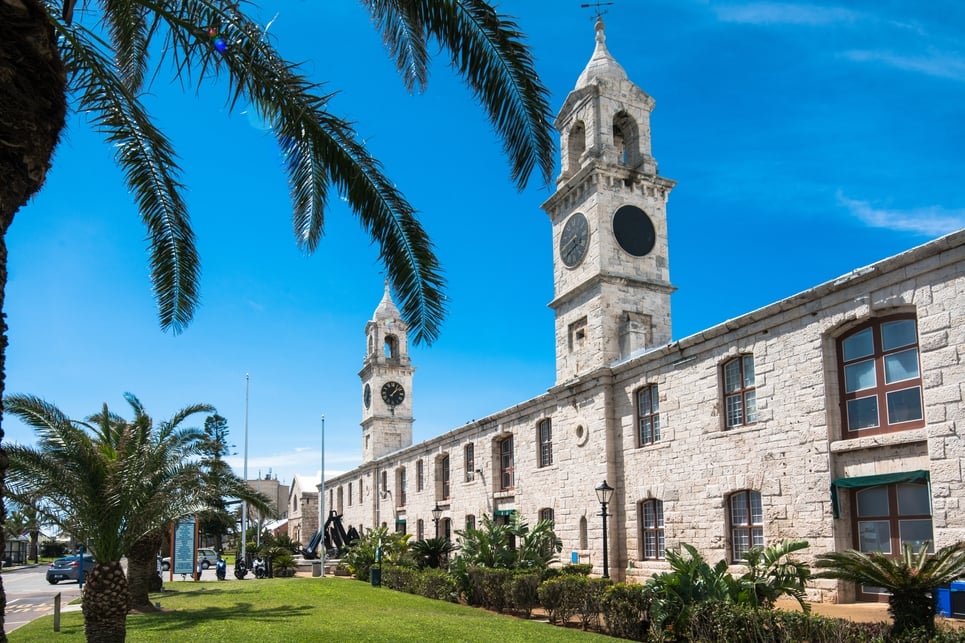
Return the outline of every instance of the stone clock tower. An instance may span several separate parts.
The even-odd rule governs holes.
[[[359,374],[362,384],[362,412],[363,462],[371,461],[412,444],[412,429],[413,425],[411,391],[414,369],[410,364],[407,340],[407,327],[391,297],[387,282],[384,295],[372,318],[366,325],[366,354]]]
[[[671,341],[670,296],[674,289],[669,280],[666,202],[675,182],[658,175],[656,161],[651,155],[650,115],[655,101],[632,82],[606,48],[603,21],[597,19],[595,52],[560,110],[555,124],[561,135],[561,169],[556,192],[542,206],[552,220],[554,251],[554,298],[550,305],[555,310],[557,347],[557,385]]]

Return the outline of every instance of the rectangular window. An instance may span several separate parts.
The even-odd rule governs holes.
[[[398,470],[397,483],[397,506],[406,506],[406,495],[407,477],[405,467]]]
[[[663,504],[661,500],[648,500],[640,503],[643,550],[643,559],[663,559],[665,552],[665,542],[664,525]]]
[[[466,530],[474,530],[476,527],[476,521],[475,516],[470,514],[466,516]]]
[[[544,508],[539,511],[539,518],[541,521],[554,522],[555,518],[554,510],[551,508]]]
[[[743,555],[753,547],[759,547],[764,545],[763,527],[763,512],[761,494],[756,491],[742,491],[731,495],[729,504],[730,514],[730,527],[732,543],[732,562],[738,562],[742,560]]]
[[[539,453],[539,467],[544,467],[552,465],[553,460],[552,424],[551,419],[547,418],[540,421],[538,425]]]
[[[348,504],[350,507],[353,503],[353,483],[349,482],[351,483],[348,483]]]
[[[643,387],[637,392],[638,445],[643,446],[652,444],[660,440],[659,397],[658,388],[656,384]]]
[[[756,393],[756,385],[753,355],[745,355],[731,360],[724,364],[723,371],[725,406],[725,425],[727,429],[751,424],[757,422]]]
[[[500,469],[500,490],[512,490],[514,487],[514,458],[513,437],[511,436],[504,439],[499,442]]]
[[[440,479],[441,483],[440,487],[441,495],[441,499],[450,499],[450,463],[449,456],[445,455],[440,460]]]
[[[864,553],[879,552],[893,556],[901,555],[903,544],[909,544],[914,550],[929,541],[929,552],[934,552],[930,492],[928,482],[909,482],[854,489],[852,495],[854,510],[853,522],[856,548]],[[887,594],[885,588],[863,585],[859,588],[859,598],[875,601],[879,595]]]
[[[475,468],[474,457],[474,443],[470,443],[464,446],[465,476],[465,481],[469,482],[473,481]]]
[[[417,482],[417,492],[421,492],[424,488],[424,467],[423,462],[421,459],[416,462]]]

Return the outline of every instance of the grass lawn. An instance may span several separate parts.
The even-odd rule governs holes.
[[[291,642],[315,640],[350,641],[477,641],[482,642],[581,641],[613,639],[571,628],[562,628],[539,621],[518,619],[478,609],[374,587],[367,583],[341,578],[297,578],[166,584],[172,590],[152,595],[152,601],[161,603],[162,612],[129,615],[127,621],[127,641],[192,641],[203,643],[226,641]],[[43,617],[10,633],[7,638],[12,642],[84,642],[82,613],[78,612],[62,613],[60,634],[53,633],[53,616]]]

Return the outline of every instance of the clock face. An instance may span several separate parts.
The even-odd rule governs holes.
[[[369,408],[371,404],[371,387],[367,382],[364,387],[363,394],[363,399],[365,407]]]
[[[648,254],[653,248],[655,244],[655,230],[652,222],[646,213],[638,207],[631,205],[625,205],[617,210],[613,219],[613,229],[614,235],[621,248],[632,256],[642,257]]]
[[[589,232],[587,218],[581,213],[575,213],[566,221],[561,235],[559,245],[560,256],[565,266],[573,268],[582,261],[587,251]]]
[[[403,386],[397,382],[393,381],[389,381],[384,384],[381,390],[381,395],[384,402],[390,406],[394,407],[402,403],[405,398],[405,392]]]

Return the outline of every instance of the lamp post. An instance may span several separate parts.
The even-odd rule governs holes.
[[[594,488],[602,509],[600,515],[603,520],[603,571],[602,578],[609,578],[608,569],[607,529],[607,506],[611,499],[614,489],[608,485],[605,479],[600,485]]]
[[[436,503],[435,507],[431,510],[432,517],[435,524],[435,537],[439,539],[439,522],[443,511],[441,507]]]

